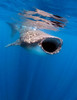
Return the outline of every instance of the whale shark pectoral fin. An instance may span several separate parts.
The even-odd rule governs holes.
[[[14,46],[19,45],[21,45],[21,41],[19,39],[14,42],[5,46],[6,47]]]

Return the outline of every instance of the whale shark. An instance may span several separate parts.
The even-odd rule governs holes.
[[[16,32],[15,30],[19,31],[20,36],[19,39],[18,39],[14,42],[10,44],[9,43],[6,47],[14,46],[18,45],[24,48],[29,49],[36,48],[37,46],[42,49],[45,53],[52,54],[54,54],[59,53],[59,52],[61,49],[63,42],[64,41],[60,38],[55,36],[53,36],[47,33],[43,32],[44,31],[40,29],[42,29],[56,31],[59,29],[57,28],[64,28],[65,26],[65,24],[67,20],[64,18],[57,15],[54,15],[39,9],[34,10],[36,11],[24,11],[24,13],[19,13],[20,17],[21,15],[23,19],[24,17],[24,20],[19,27],[17,24],[17,26],[15,25],[9,24],[12,28],[14,31],[12,32]],[[52,17],[54,19],[56,20],[46,19],[47,17],[50,18]]]

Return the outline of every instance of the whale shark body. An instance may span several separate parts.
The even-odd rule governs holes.
[[[17,45],[18,45],[24,48],[36,48],[38,46],[46,53],[51,54],[55,54],[59,52],[62,46],[63,42],[63,40],[61,38],[50,35],[49,34],[44,32],[41,30],[39,29],[43,29],[57,31],[59,27],[63,28],[65,26],[66,20],[65,18],[55,15],[49,13],[38,9],[34,10],[36,11],[24,11],[24,13],[19,13],[20,16],[25,19],[24,22],[22,22],[19,28],[18,29],[18,30],[20,34],[20,36],[18,40],[17,40],[13,43],[7,45],[6,47]],[[48,19],[44,18],[42,18],[42,16],[45,17],[52,18],[56,20],[54,22],[54,20],[52,21]],[[13,27],[15,31],[15,27],[14,27],[10,24],[8,25],[12,26],[12,30],[13,29]],[[37,14],[39,15],[36,15]],[[57,20],[59,21],[56,21]]]

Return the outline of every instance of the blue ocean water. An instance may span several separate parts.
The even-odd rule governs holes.
[[[77,50],[77,0],[30,0],[0,0],[0,100],[77,100],[77,52],[76,54]],[[14,41],[18,38],[18,34],[15,35],[14,38],[11,38],[11,33],[12,31],[10,27],[7,23],[7,22],[11,22],[16,19],[20,20],[19,19],[18,13],[23,10],[25,9],[28,10],[33,10],[34,8],[38,8],[47,12],[51,13],[64,17],[68,20],[68,22],[64,28],[59,31],[56,32],[52,31],[47,31],[48,33],[52,35],[57,36],[63,39],[63,45],[61,50],[58,54],[52,55],[44,55],[31,53],[18,46],[8,47],[10,48],[5,48],[6,45]]]

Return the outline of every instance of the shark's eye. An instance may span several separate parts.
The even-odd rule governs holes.
[[[48,53],[53,54],[59,52],[59,51],[61,48],[62,42],[57,38],[47,38],[43,40],[41,44],[43,50]]]

